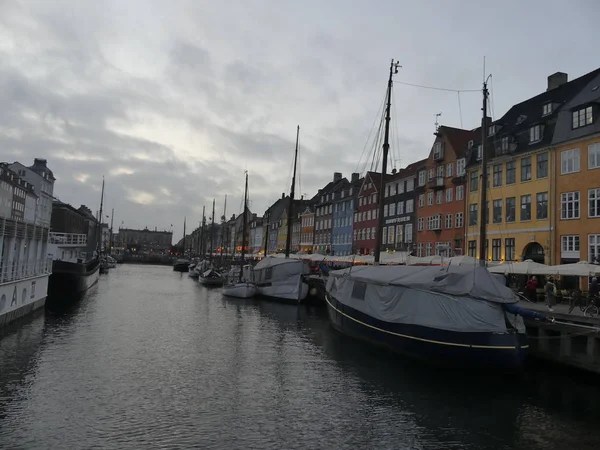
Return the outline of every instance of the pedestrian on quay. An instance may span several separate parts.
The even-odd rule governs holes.
[[[593,276],[589,289],[589,294],[590,298],[595,298],[600,296],[600,287],[597,276]]]
[[[550,312],[554,312],[553,307],[555,304],[557,289],[552,276],[550,276],[547,280],[545,287],[546,299],[546,305]]]
[[[527,282],[526,284],[526,288],[527,298],[532,302],[536,302],[537,300],[537,292],[538,284],[536,276],[532,276]]]

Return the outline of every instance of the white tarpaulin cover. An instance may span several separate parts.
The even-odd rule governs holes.
[[[441,267],[405,266],[388,267],[384,266],[364,266],[330,272],[327,285],[327,292],[343,304],[382,321],[412,325],[418,325],[450,331],[473,332],[503,332],[507,331],[506,318],[501,304],[518,302],[516,296],[494,275],[489,273],[485,268],[458,266]],[[523,330],[522,319],[517,318],[517,329]]]
[[[308,290],[307,285],[302,282],[302,275],[309,273],[309,267],[304,261],[295,259],[281,258],[268,256],[256,264],[252,271],[252,281],[257,285],[259,292],[263,295],[273,297],[295,299],[300,300],[306,297]]]

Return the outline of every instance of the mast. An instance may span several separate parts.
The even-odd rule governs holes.
[[[205,206],[203,206],[203,211],[201,229],[201,238],[200,249],[200,253],[204,258],[205,254],[205,250],[204,233],[206,221],[205,218]]]
[[[387,92],[387,98],[385,124],[385,130],[383,147],[382,168],[380,186],[378,194],[378,221],[376,237],[376,242],[374,252],[374,264],[379,266],[380,258],[380,253],[382,242],[383,221],[384,201],[385,177],[387,170],[387,164],[389,149],[389,133],[390,121],[391,99],[393,80],[393,75],[399,72],[398,71],[399,64],[392,59],[390,67]]]
[[[109,238],[109,254],[112,254],[112,250],[113,242],[112,243],[113,235],[113,226],[114,212],[114,208],[112,208],[111,215],[110,235]]]
[[[105,184],[104,175],[102,181],[101,198],[99,214],[99,231],[97,239],[97,249],[98,257],[100,256],[100,252],[102,240],[102,216],[103,206],[104,190]]]
[[[269,234],[269,230],[270,224],[269,225],[270,215],[270,210],[267,210],[266,219],[266,227],[265,240],[264,253],[264,257],[266,257],[268,253]],[[265,226],[265,224],[262,225]]]
[[[186,218],[184,215],[183,237],[183,256],[185,259],[186,243]]]
[[[246,170],[245,179],[245,188],[244,197],[243,216],[242,221],[243,219],[242,234],[242,243],[240,265],[240,276],[239,280],[242,281],[243,275],[243,270],[245,255],[246,238],[247,216],[247,208],[248,186],[248,173]]]
[[[210,248],[209,261],[212,261],[213,246],[214,226],[215,206],[215,199],[213,199],[212,215],[211,222],[210,243]]]
[[[481,208],[480,227],[479,258],[480,266],[485,267],[487,262],[486,235],[486,229],[487,225],[486,220],[488,216],[487,209],[487,154],[485,145],[487,134],[487,99],[488,95],[487,84],[487,78],[484,82],[482,91],[483,95],[483,112],[481,130],[481,134],[482,140],[481,144],[482,148],[482,156],[481,161],[482,173],[481,180],[482,184],[481,189]]]
[[[199,257],[202,253],[201,254],[202,247],[203,241],[202,243],[203,236],[204,224],[205,210],[205,206],[203,206],[203,209],[202,220],[199,224],[199,236],[197,248],[197,253]]]
[[[221,225],[221,250],[220,255],[222,260],[224,244],[225,244],[225,231],[226,217],[226,213],[227,195],[225,195],[224,206],[223,219]]]
[[[295,185],[296,171],[298,151],[299,131],[299,124],[297,127],[297,136],[296,141],[293,172],[289,203],[287,217],[287,231],[285,253],[285,257],[288,258],[290,253],[290,249],[292,229],[293,205],[294,198],[295,192]]]

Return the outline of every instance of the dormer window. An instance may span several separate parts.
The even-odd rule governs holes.
[[[480,143],[477,148],[477,160],[481,160],[482,158],[482,154],[483,154],[482,150],[482,146]]]
[[[504,153],[508,152],[509,144],[509,138],[507,137],[503,137],[501,140],[501,152]]]
[[[543,116],[544,116],[548,115],[552,113],[552,103],[547,103],[543,105]]]
[[[493,136],[496,132],[496,125],[491,125],[488,129],[488,136]]]
[[[473,147],[474,143],[473,139],[472,141],[471,139],[468,143],[468,148],[469,150]]]
[[[576,111],[573,111],[572,116],[572,125],[573,129],[575,129],[588,125],[592,124],[593,121],[592,108],[593,107],[589,106],[588,107],[580,109]]]
[[[530,138],[529,143],[534,143],[540,141],[541,137],[541,126],[539,125],[535,125],[530,128]]]

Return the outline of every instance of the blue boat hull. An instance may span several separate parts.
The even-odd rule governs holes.
[[[328,312],[332,325],[342,333],[409,356],[427,360],[429,362],[461,367],[498,368],[516,369],[522,366],[527,355],[527,336],[523,333],[457,332],[431,328],[422,326],[387,322],[379,320],[345,305],[330,295],[326,295],[326,301]]]

